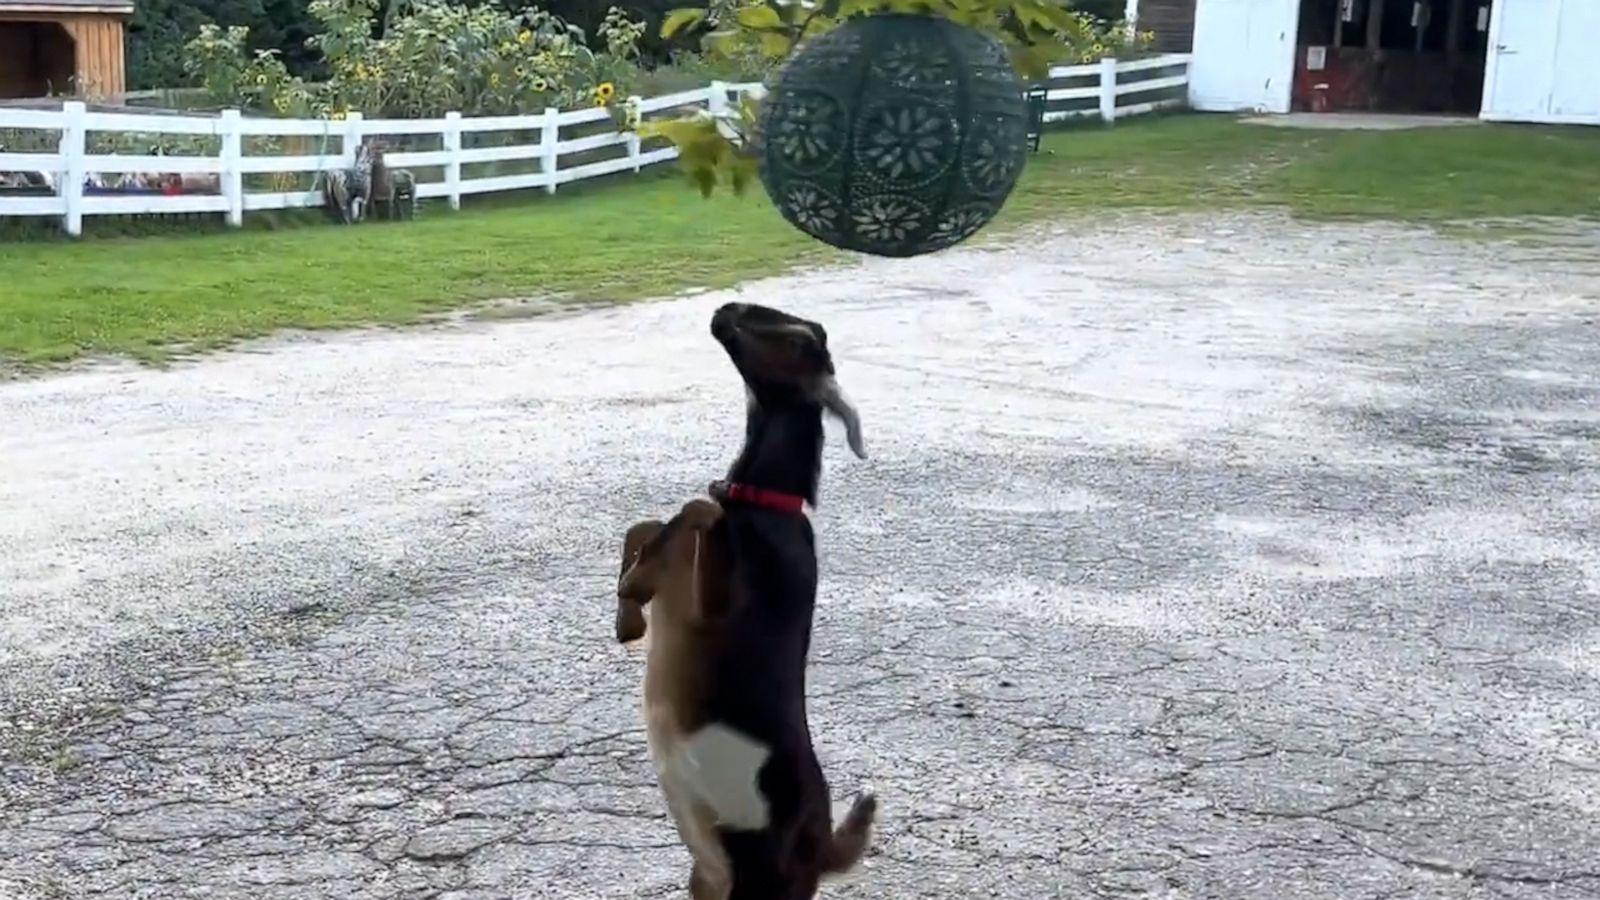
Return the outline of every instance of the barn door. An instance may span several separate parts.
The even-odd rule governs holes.
[[[1600,2],[1567,0],[1562,4],[1559,36],[1555,57],[1551,111],[1553,120],[1562,123],[1600,125],[1600,56],[1595,53],[1596,36],[1600,36]]]
[[[1551,113],[1561,0],[1502,0],[1493,4],[1488,40],[1483,111],[1484,118],[1515,121],[1542,121]]]
[[[1193,108],[1211,111],[1287,112],[1289,108],[1300,0],[1196,0],[1194,45],[1190,71],[1189,98]]]

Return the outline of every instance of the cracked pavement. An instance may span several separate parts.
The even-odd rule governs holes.
[[[1465,242],[1389,225],[1312,225],[1252,215],[1080,222],[917,261],[876,261],[670,301],[513,321],[281,339],[157,372],[112,365],[0,387],[0,898],[304,899],[680,898],[688,869],[650,775],[639,711],[642,653],[610,640],[616,546],[631,521],[668,512],[723,471],[741,439],[743,397],[736,376],[704,331],[709,310],[735,294],[825,322],[845,389],[862,411],[871,460],[854,462],[833,433],[817,519],[823,575],[810,680],[815,737],[839,807],[862,785],[882,795],[882,827],[864,869],[823,892],[834,898],[1578,898],[1600,893],[1600,260],[1576,249]]]

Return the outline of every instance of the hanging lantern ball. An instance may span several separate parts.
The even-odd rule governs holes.
[[[851,19],[808,43],[786,63],[761,106],[758,124],[760,177],[771,199],[788,222],[811,236],[838,248],[882,256],[905,257],[935,252],[965,240],[989,222],[1006,201],[1026,160],[1027,114],[1023,90],[1001,42],[944,18],[902,14],[881,14]]]

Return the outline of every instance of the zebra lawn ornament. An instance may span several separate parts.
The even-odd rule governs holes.
[[[364,143],[356,148],[354,167],[324,171],[323,192],[325,205],[340,222],[348,225],[362,220],[372,199],[372,180],[373,159],[371,149]]]

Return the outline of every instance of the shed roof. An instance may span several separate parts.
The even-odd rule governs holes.
[[[0,14],[34,13],[49,14],[101,14],[127,16],[134,12],[134,0],[0,0]]]

